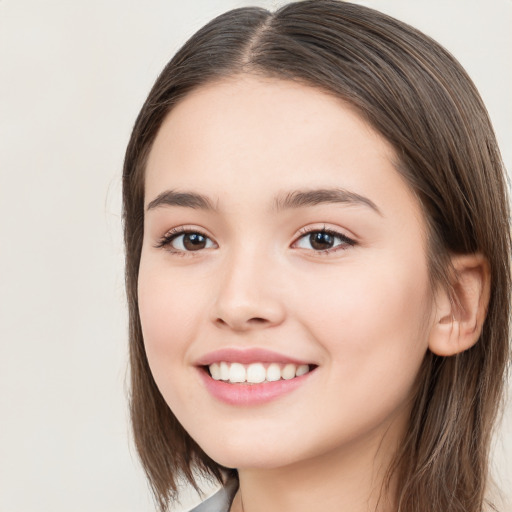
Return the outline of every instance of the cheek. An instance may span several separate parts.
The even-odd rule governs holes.
[[[411,260],[404,264],[402,260],[390,257],[387,261],[383,258],[360,266],[351,266],[336,273],[332,272],[319,280],[309,283],[307,287],[318,291],[320,286],[326,292],[312,296],[301,305],[299,316],[312,335],[323,347],[328,354],[331,363],[339,375],[343,375],[347,382],[360,383],[360,388],[368,392],[385,384],[389,390],[390,380],[405,391],[412,384],[427,349],[429,324],[428,319],[431,307],[431,299],[428,276],[425,267]],[[401,377],[393,378],[399,369]],[[398,268],[397,261],[403,264]]]
[[[182,386],[181,383],[190,381],[189,349],[200,327],[199,317],[202,307],[198,300],[199,289],[175,277],[172,272],[158,264],[153,265],[143,259],[140,268],[138,286],[139,310],[145,349],[150,369],[156,384],[165,400],[174,413],[180,417],[186,417],[186,413],[198,400],[189,386]]]
[[[199,296],[197,289],[182,282],[169,272],[146,263],[142,259],[138,285],[139,310],[145,346],[152,369],[158,367],[176,363],[183,358],[189,340],[193,339],[194,334],[198,327],[198,312],[201,308],[198,302]],[[175,358],[180,353],[180,359]]]

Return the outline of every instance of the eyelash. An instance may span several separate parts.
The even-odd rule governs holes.
[[[338,246],[329,249],[317,250],[311,249],[316,254],[324,255],[343,250],[356,245],[356,241],[337,231],[328,229],[324,226],[322,229],[314,228],[302,228],[299,232],[300,236],[295,240],[294,244],[306,236],[310,236],[315,233],[320,233],[328,235],[340,240],[342,243]],[[171,246],[172,242],[180,236],[188,234],[195,234],[200,235],[206,239],[211,240],[209,236],[197,229],[188,229],[184,227],[179,227],[172,229],[163,236],[155,246],[157,248],[164,248],[175,255],[184,256],[198,252],[202,250],[194,251],[186,251],[173,249]]]
[[[340,251],[346,250],[348,247],[352,247],[356,245],[356,241],[348,237],[342,233],[331,229],[327,229],[325,226],[321,229],[315,228],[303,228],[299,231],[300,235],[294,243],[295,244],[300,240],[306,236],[310,236],[315,233],[327,234],[335,238],[335,239],[339,239],[342,243],[339,245],[329,249],[317,250],[313,250],[314,253],[320,255],[325,255]]]
[[[183,227],[178,227],[172,229],[165,234],[154,247],[159,248],[164,248],[170,252],[174,255],[185,256],[189,254],[192,254],[197,251],[189,251],[177,250],[171,247],[171,243],[180,236],[188,234],[197,234],[209,240],[210,240],[210,237],[201,231],[197,229],[190,229]]]

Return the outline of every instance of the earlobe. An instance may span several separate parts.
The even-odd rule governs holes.
[[[450,277],[450,290],[441,290],[436,294],[435,309],[435,320],[430,332],[429,347],[432,352],[441,356],[450,356],[465,351],[474,345],[479,339],[486,314],[489,301],[491,280],[489,263],[485,257],[479,254],[456,256],[452,258],[452,273]]]

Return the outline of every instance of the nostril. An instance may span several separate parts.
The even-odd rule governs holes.
[[[249,320],[250,323],[259,324],[267,322],[268,321],[263,318],[256,317],[254,318],[249,319]]]
[[[252,325],[252,326],[256,326],[263,325],[269,322],[267,319],[259,317],[255,317],[248,319],[245,323],[246,327]],[[215,321],[218,325],[223,327],[228,326],[236,327],[235,326],[235,322],[230,323],[225,320],[221,318],[217,318]]]

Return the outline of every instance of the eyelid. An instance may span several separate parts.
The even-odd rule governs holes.
[[[324,255],[345,250],[349,247],[357,246],[357,241],[352,237],[347,235],[339,228],[331,228],[323,224],[322,227],[318,226],[308,226],[300,229],[295,237],[292,247],[297,244],[299,240],[310,234],[322,232],[341,239],[343,243],[339,245],[329,249],[320,250],[299,248],[308,251],[316,255]]]
[[[162,248],[176,255],[184,256],[188,255],[195,256],[207,249],[218,248],[218,245],[211,236],[207,234],[205,230],[196,226],[182,225],[167,230],[164,235],[160,237],[158,241],[154,246],[156,248]],[[304,237],[313,233],[325,233],[341,240],[342,243],[332,248],[319,250],[303,248],[298,248],[318,255],[330,254],[357,245],[357,243],[355,239],[347,235],[339,228],[331,228],[324,224],[321,226],[307,226],[299,229],[292,244],[292,248]],[[213,243],[214,247],[207,247],[193,251],[172,248],[171,244],[175,239],[182,235],[191,233],[201,235]]]
[[[171,247],[171,244],[175,239],[184,234],[199,234],[212,242],[217,248],[218,246],[211,236],[207,234],[204,230],[195,226],[181,225],[167,230],[164,235],[160,237],[158,241],[154,246],[156,248],[162,248],[167,250],[173,254],[182,255],[196,255],[196,253],[202,252],[204,249],[196,251],[185,251],[176,249]]]

